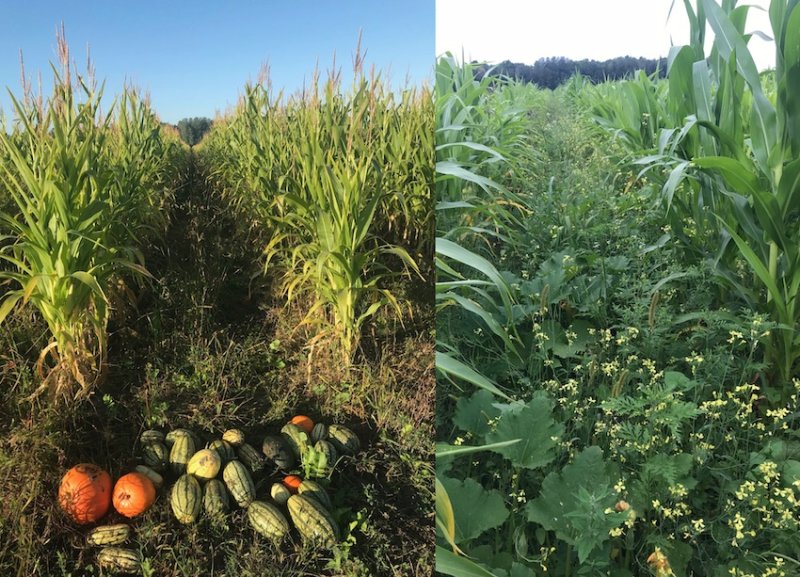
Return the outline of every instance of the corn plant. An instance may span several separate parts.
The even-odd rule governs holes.
[[[466,386],[481,388],[491,398],[495,396],[511,402],[511,397],[475,365],[475,359],[460,347],[457,337],[447,320],[450,316],[463,314],[477,319],[490,329],[501,345],[492,352],[499,357],[506,353],[519,356],[518,338],[511,322],[513,302],[511,288],[493,264],[473,249],[480,246],[483,235],[501,231],[506,218],[511,216],[504,207],[492,205],[486,197],[479,205],[476,201],[479,193],[502,190],[501,186],[484,173],[496,161],[504,162],[502,155],[489,145],[474,140],[481,113],[478,106],[485,103],[488,85],[474,80],[472,66],[459,64],[448,54],[438,61],[436,93],[437,113],[437,160],[436,189],[437,211],[436,265],[437,339],[436,364],[439,390],[460,390]],[[442,541],[436,548],[436,568],[438,572],[458,577],[471,575],[492,576],[493,574],[468,558],[458,546],[457,525],[468,512],[452,502],[445,484],[453,483],[458,494],[462,480],[446,477],[446,458],[486,450],[502,450],[520,439],[506,439],[499,442],[479,447],[454,447],[443,444],[437,445],[436,511],[437,532]],[[487,226],[464,226],[464,217],[482,220]]]
[[[282,285],[288,301],[309,303],[301,325],[312,324],[319,329],[310,345],[331,336],[337,342],[346,365],[352,361],[363,327],[382,309],[389,307],[399,319],[404,315],[403,304],[388,284],[398,275],[419,272],[417,262],[431,240],[423,231],[431,226],[430,194],[432,173],[431,147],[425,143],[432,131],[433,116],[428,92],[403,91],[398,101],[378,76],[367,76],[358,69],[349,93],[343,90],[336,74],[321,84],[315,77],[310,90],[286,99],[273,95],[267,82],[248,87],[236,115],[213,130],[202,153],[222,156],[221,146],[234,149],[236,154],[227,154],[230,168],[218,175],[225,183],[228,199],[248,213],[266,237],[265,270],[281,270]]]
[[[513,243],[512,230],[522,228],[520,216],[525,214],[525,201],[491,177],[495,174],[510,168],[511,164],[499,150],[513,151],[520,139],[522,120],[521,107],[510,105],[503,95],[507,87],[513,89],[514,83],[501,83],[491,95],[488,77],[477,81],[472,65],[458,63],[449,53],[437,62],[436,201],[437,224],[436,255],[437,277],[436,296],[440,334],[437,366],[444,375],[473,375],[458,359],[460,355],[454,342],[449,342],[447,325],[454,314],[478,318],[502,344],[502,348],[512,362],[523,360],[521,340],[516,332],[511,288],[491,262],[493,256],[489,247],[495,242]],[[495,97],[511,111],[500,115],[501,123],[490,122],[487,116],[490,95]],[[475,377],[470,381],[488,384],[483,378]]]
[[[26,146],[31,158],[7,135],[0,135],[0,140],[19,176],[4,168],[6,184],[21,216],[2,215],[4,222],[16,237],[13,243],[3,247],[2,258],[13,266],[15,270],[2,272],[2,277],[20,287],[6,294],[0,312],[1,321],[19,301],[30,301],[41,311],[55,340],[42,353],[39,360],[40,369],[48,352],[55,356],[58,368],[56,389],[65,388],[64,376],[71,375],[86,390],[99,373],[106,346],[104,329],[108,318],[105,293],[98,280],[109,276],[113,270],[113,258],[108,254],[98,259],[96,249],[106,244],[111,230],[101,224],[100,216],[107,207],[100,194],[109,184],[111,175],[98,160],[104,139],[103,126],[95,123],[100,97],[83,84],[87,99],[83,104],[75,105],[72,87],[57,77],[56,94],[50,102],[40,126],[30,125],[20,102],[12,101],[24,123]]]
[[[36,367],[42,382],[33,397],[49,390],[54,395],[70,395],[77,385],[76,397],[87,394],[105,375],[107,351],[107,324],[110,316],[109,289],[117,275],[124,272],[147,276],[141,253],[136,247],[146,226],[159,220],[152,216],[153,200],[148,191],[157,184],[165,187],[166,165],[173,157],[157,144],[157,124],[151,114],[136,103],[134,95],[125,94],[116,127],[113,123],[114,104],[104,117],[99,110],[103,91],[83,76],[71,74],[66,43],[59,38],[62,60],[61,73],[54,66],[54,91],[46,102],[35,103],[27,96],[22,102],[11,95],[17,121],[12,132],[0,131],[0,149],[8,159],[0,167],[0,180],[13,201],[13,210],[0,213],[4,227],[0,257],[7,266],[0,270],[0,278],[7,286],[0,305],[0,323],[18,306],[32,303],[48,325],[53,340],[41,351]]]
[[[773,0],[768,10],[776,49],[776,71],[759,74],[747,46],[750,36],[745,31],[749,5],[737,6],[736,0],[700,0],[696,4],[683,0],[690,23],[690,44],[671,48],[667,81],[655,83],[644,80],[596,88],[588,100],[599,123],[619,135],[633,154],[640,150],[637,163],[659,185],[660,197],[666,209],[671,236],[678,240],[689,262],[710,262],[721,280],[719,298],[729,299],[731,293],[749,307],[766,311],[780,328],[765,339],[765,361],[773,367],[773,378],[782,387],[794,373],[800,352],[795,329],[800,313],[795,303],[800,292],[800,259],[795,222],[798,193],[799,114],[796,95],[800,53],[797,48],[800,13],[795,0]],[[710,52],[706,58],[705,43],[709,25],[715,34]],[[740,274],[741,264],[748,268],[755,283]]]
[[[797,0],[774,0],[768,9],[776,48],[776,68],[774,76],[760,76],[747,46],[749,36],[744,33],[748,6],[736,6],[735,0],[726,0],[720,5],[711,0],[700,0],[695,10],[690,2],[684,2],[692,27],[692,44],[673,48],[670,56],[669,99],[675,115],[685,116],[685,125],[661,130],[658,153],[639,161],[649,168],[666,169],[662,193],[671,215],[674,233],[701,258],[713,252],[713,262],[723,279],[749,306],[763,309],[781,327],[766,340],[766,360],[773,368],[773,377],[779,386],[790,381],[800,357],[800,345],[795,328],[800,317],[797,298],[800,293],[800,243],[795,224],[800,183],[800,115],[796,91],[800,77],[800,11]],[[761,286],[752,288],[735,273],[738,263],[743,261]],[[704,58],[703,45],[707,23],[715,33],[710,57]],[[687,232],[685,222],[688,217],[694,230]],[[774,77],[774,89],[768,83]]]
[[[120,95],[113,123],[110,127],[109,144],[106,148],[109,163],[115,172],[114,187],[112,191],[113,205],[119,216],[117,221],[128,230],[120,231],[120,236],[130,241],[143,234],[148,238],[165,231],[167,210],[172,201],[171,185],[175,170],[180,167],[181,150],[177,140],[165,136],[157,118],[147,102],[134,89],[128,88]]]
[[[682,123],[683,117],[674,118],[667,97],[668,84],[640,71],[633,79],[615,82],[608,82],[594,86],[588,85],[582,86],[576,93],[577,98],[581,100],[591,113],[598,124],[613,134],[628,152],[639,157],[642,151],[657,151],[658,139],[662,129]]]
[[[460,63],[449,53],[438,59],[436,73],[436,109],[437,230],[447,230],[450,237],[479,231],[485,235],[496,237],[501,228],[507,231],[515,228],[502,223],[518,224],[521,213],[525,212],[523,201],[492,177],[499,167],[511,168],[507,156],[515,147],[522,146],[519,129],[524,107],[506,106],[499,119],[487,113],[493,79],[487,74],[481,80],[475,79],[475,67]],[[494,80],[503,86],[512,87],[514,83]],[[505,94],[506,90],[499,90],[497,95]]]

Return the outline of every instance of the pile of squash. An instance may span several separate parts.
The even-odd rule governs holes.
[[[59,490],[59,505],[74,522],[83,525],[96,523],[106,515],[113,504],[115,510],[127,518],[135,518],[149,509],[155,501],[158,491],[165,489],[165,475],[176,478],[169,491],[169,500],[174,517],[182,524],[195,523],[203,513],[213,520],[221,520],[231,509],[232,501],[244,510],[251,526],[258,533],[278,542],[290,532],[290,520],[303,540],[324,547],[333,547],[343,537],[333,514],[332,501],[324,486],[313,478],[328,478],[341,458],[355,455],[360,449],[360,441],[354,432],[343,425],[315,423],[307,416],[296,415],[277,433],[263,439],[260,452],[249,442],[241,430],[231,428],[203,448],[200,438],[189,429],[175,429],[165,434],[157,430],[146,430],[140,436],[142,463],[118,479],[113,488],[110,475],[98,466],[86,463],[77,465],[64,474]],[[139,571],[141,559],[138,551],[119,547],[131,538],[132,528],[127,524],[95,526],[86,536],[88,545],[103,547],[96,557],[99,565],[121,572]],[[273,481],[266,496],[258,497],[254,477]]]

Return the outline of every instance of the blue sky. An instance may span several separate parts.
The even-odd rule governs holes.
[[[329,70],[334,53],[346,79],[359,34],[362,29],[362,48],[367,50],[367,66],[374,64],[397,87],[404,86],[407,76],[412,84],[431,83],[435,58],[434,35],[434,0],[408,0],[401,2],[381,2],[366,0],[265,0],[141,0],[124,2],[115,0],[13,0],[0,4],[0,108],[8,116],[12,112],[6,87],[20,95],[19,50],[23,51],[26,73],[35,80],[40,71],[46,88],[51,75],[49,61],[56,61],[55,32],[63,20],[72,57],[84,71],[88,43],[98,80],[106,80],[105,96],[117,95],[126,81],[150,92],[153,106],[163,121],[174,123],[183,117],[210,116],[234,104],[247,81],[256,79],[263,63],[269,62],[273,86],[293,93],[310,78],[317,63],[322,71]]]

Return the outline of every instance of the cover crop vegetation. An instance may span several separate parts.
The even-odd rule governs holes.
[[[748,8],[729,0],[684,2],[692,27],[691,45],[672,48],[666,80],[640,75],[629,80],[593,86],[580,77],[552,93],[511,81],[475,80],[472,68],[443,57],[437,67],[437,475],[437,571],[453,576],[625,575],[796,575],[800,564],[800,445],[796,435],[799,394],[796,305],[798,93],[800,66],[800,8],[797,1],[773,0],[769,10],[778,62],[775,72],[758,74],[750,57],[744,32]],[[710,54],[703,52],[708,27],[715,33]]]

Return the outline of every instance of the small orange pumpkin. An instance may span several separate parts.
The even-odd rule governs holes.
[[[115,485],[113,493],[113,503],[116,510],[121,514],[130,518],[137,516],[148,510],[155,500],[156,496],[156,490],[152,481],[142,473],[132,472],[121,477]]]
[[[288,475],[284,477],[282,483],[292,494],[296,494],[300,485],[303,481],[301,477],[294,475]]]
[[[59,505],[77,524],[88,524],[96,522],[108,512],[111,502],[111,479],[108,473],[97,465],[86,463],[81,463],[68,470],[62,479],[59,488]]]
[[[314,427],[314,421],[308,417],[304,415],[295,415],[289,422],[298,426],[305,431],[309,436],[312,432]]]

